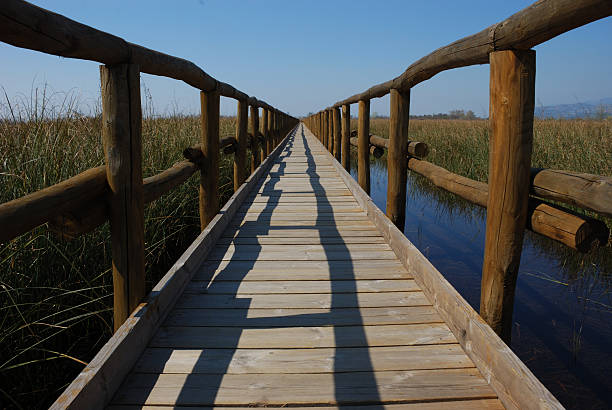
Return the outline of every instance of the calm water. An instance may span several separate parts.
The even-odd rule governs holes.
[[[585,256],[543,237],[527,232],[524,244],[516,291],[512,340],[511,347],[553,394],[568,408],[585,409],[612,408],[612,251],[609,247]],[[481,269],[484,250],[486,212],[481,208],[433,186],[425,178],[409,171],[407,200],[405,234],[477,311],[479,306]],[[385,210],[387,183],[386,159],[382,158],[371,163],[371,197],[380,209]],[[352,175],[356,179],[356,164],[352,163]]]

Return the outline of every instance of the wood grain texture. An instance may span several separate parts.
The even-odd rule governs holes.
[[[190,349],[150,348],[145,351],[133,370],[138,373],[212,374],[309,374],[342,372],[426,370],[431,369],[471,368],[475,367],[458,344],[443,344],[441,345],[428,345],[357,348],[283,349]],[[333,366],[335,361],[342,364],[337,367]]]
[[[220,96],[217,91],[200,92],[201,108],[201,117],[202,149],[203,157],[200,166],[199,210],[201,230],[203,231],[217,213],[219,209],[218,189],[219,171],[219,110]]]
[[[119,328],[141,301],[145,294],[144,249],[144,206],[142,180],[142,160],[140,88],[140,77],[138,67],[132,64],[122,64],[114,66],[100,66],[102,103],[102,137],[104,145],[106,173],[109,190],[108,200],[111,230],[111,238],[114,304],[113,309],[115,332]]]
[[[341,139],[341,160],[343,168],[349,172],[350,172],[350,147],[349,143],[350,137],[350,105],[346,104],[342,106],[341,131],[342,134]]]
[[[252,175],[263,160],[262,155],[260,141],[259,116],[259,108],[255,105],[250,105],[250,127],[253,134],[252,135],[250,146],[251,156],[251,167],[250,171]]]
[[[335,387],[334,376],[330,374],[311,375],[307,374],[235,375],[226,375],[220,382],[218,376],[197,374],[188,376],[181,374],[168,374],[154,375],[137,373],[130,376],[115,398],[116,404],[208,405],[218,404],[229,405],[275,405],[312,404],[312,398],[315,394],[324,404],[369,403],[381,400],[392,402],[403,401],[427,401],[458,398],[493,398],[495,394],[475,369],[447,369],[445,370],[425,370],[377,372],[378,386],[371,386],[369,375],[359,372],[343,374],[346,381],[340,393]],[[347,398],[338,400],[338,396]]]
[[[370,174],[369,151],[369,139],[370,117],[370,100],[360,100],[358,104],[359,108],[358,115],[358,180],[359,184],[365,192],[369,194],[370,190]]]
[[[535,51],[499,51],[490,54],[490,105],[489,192],[487,207],[486,235],[481,287],[480,315],[505,342],[510,343],[515,288],[522,249],[524,230],[526,226],[528,213],[529,175],[533,137],[533,118],[535,95]]]
[[[469,399],[459,400],[460,401],[448,400],[433,402],[424,402],[393,404],[361,405],[357,406],[343,405],[341,407],[335,406],[318,406],[314,407],[292,406],[292,409],[299,410],[340,410],[341,408],[345,410],[413,410],[417,409],[422,410],[447,410],[450,408],[454,410],[504,410],[503,405],[496,399],[479,399],[473,400]],[[106,408],[109,410],[167,410],[167,406],[143,405],[112,405]],[[228,407],[230,406],[217,407],[191,406],[187,407],[179,406],[172,406],[175,410],[243,410],[252,409],[252,407]]]
[[[341,146],[342,142],[341,137],[342,133],[341,132],[341,126],[340,122],[341,120],[340,116],[341,116],[339,108],[332,108],[333,118],[333,154],[336,160],[340,162],[341,160]]]
[[[174,309],[169,315],[165,323],[172,327],[190,327],[188,326],[253,328],[310,326],[350,326],[373,325],[399,325],[414,324],[443,323],[441,318],[435,309],[431,306],[411,306],[407,307],[339,308],[328,309],[314,308],[307,309],[301,308],[249,309],[247,316],[245,310],[237,309]]]
[[[4,243],[50,220],[54,220],[59,216],[82,209],[83,205],[92,202],[99,203],[99,197],[107,192],[108,186],[105,166],[99,166],[85,171],[73,177],[54,185],[5,203],[0,204],[0,224],[3,228],[0,232],[0,243]],[[59,224],[57,231],[63,232],[61,224]],[[99,205],[106,208],[106,204],[103,203]]]
[[[403,230],[405,222],[406,204],[407,166],[406,155],[407,157],[409,119],[410,96],[410,92],[403,92],[393,89],[390,96],[389,138],[388,143],[387,168],[388,173],[387,196],[386,215],[399,229]]]
[[[248,103],[244,100],[238,100],[237,104],[236,137],[237,145],[234,157],[234,176],[233,180],[234,184],[234,191],[237,191],[240,186],[245,180],[247,176],[246,154],[247,148],[248,126]]]

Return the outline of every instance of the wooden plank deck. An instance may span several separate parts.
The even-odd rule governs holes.
[[[365,410],[387,406],[392,409],[503,408],[496,394],[464,351],[453,334],[347,187],[322,146],[301,124],[289,140],[268,174],[261,178],[192,279],[113,398],[110,408],[129,409],[144,406],[292,407],[359,405]]]

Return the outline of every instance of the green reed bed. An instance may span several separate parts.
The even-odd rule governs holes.
[[[112,285],[110,239],[109,227],[107,223],[95,231],[70,241],[60,240],[43,225],[0,247],[0,407],[32,408],[47,407],[93,357],[112,334]],[[0,202],[9,201],[66,179],[92,167],[102,165],[104,156],[100,133],[100,116],[84,116],[76,113],[74,101],[69,98],[58,104],[45,106],[51,99],[37,98],[34,102],[21,100],[14,103],[7,100],[0,126]],[[148,290],[156,283],[199,233],[198,198],[198,178],[195,174],[189,181],[145,207],[145,251]],[[143,173],[145,177],[158,173],[181,159],[183,148],[198,142],[200,133],[200,122],[198,117],[173,116],[168,118],[151,118],[143,120]],[[232,194],[233,157],[221,155],[220,196],[223,204]],[[220,135],[235,133],[235,118],[221,118]]]

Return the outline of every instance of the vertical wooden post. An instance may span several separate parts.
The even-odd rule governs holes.
[[[139,66],[132,64],[120,64],[112,66],[100,66],[102,106],[102,134],[104,147],[107,179],[110,190],[109,203],[112,257],[114,301],[114,331],[118,329],[138,305],[145,294],[144,245],[144,206],[142,180],[142,147],[141,136],[142,118],[141,111]]]
[[[268,113],[267,132],[267,156],[268,154],[269,156],[273,149],[273,137],[274,139],[273,130],[273,111],[272,109],[268,109]]]
[[[510,343],[511,335],[514,294],[522,247],[524,230],[526,223],[532,146],[535,85],[535,50],[509,50],[490,53],[490,92],[489,193],[487,205],[486,235],[481,290],[480,315],[506,343]]]
[[[327,111],[328,115],[328,133],[327,148],[329,152],[333,154],[334,131],[333,128],[334,123],[333,120],[333,113],[332,109],[328,109]]]
[[[268,108],[262,108],[262,112],[261,131],[263,140],[262,145],[262,163],[269,153],[268,148],[268,144],[269,144],[268,140],[269,136],[268,131]]]
[[[246,179],[246,155],[248,132],[248,102],[245,100],[238,100],[237,107],[236,135],[237,147],[234,156],[234,180],[233,182],[234,188],[235,193]]]
[[[339,163],[341,160],[341,140],[340,117],[340,109],[336,107],[332,108],[333,116],[333,133],[334,131],[333,155]]]
[[[201,230],[204,230],[208,224],[215,216],[219,209],[218,187],[219,173],[219,108],[220,94],[217,90],[208,92],[201,92],[201,121],[202,143],[203,160],[201,164],[199,202]]]
[[[252,134],[251,145],[251,174],[256,170],[260,163],[261,157],[261,151],[259,141],[259,107],[252,105],[250,107],[250,118]]]
[[[386,216],[403,232],[405,221],[406,190],[407,178],[407,160],[409,117],[410,91],[403,92],[396,89],[390,89],[390,116],[389,141],[387,161],[388,175],[387,201]]]
[[[326,108],[324,111],[325,124],[324,125],[325,128],[324,131],[325,138],[324,136],[324,145],[327,150],[329,146],[329,140],[331,137],[329,131],[330,123],[329,112]]]
[[[319,114],[319,139],[322,144],[324,144],[325,139],[324,138],[325,120],[324,111],[320,111]]]
[[[341,143],[342,159],[342,166],[350,173],[350,104],[346,104],[342,106],[342,139]]]
[[[369,195],[370,191],[370,187],[369,140],[370,116],[370,100],[359,100],[358,123],[358,182],[362,189]]]

